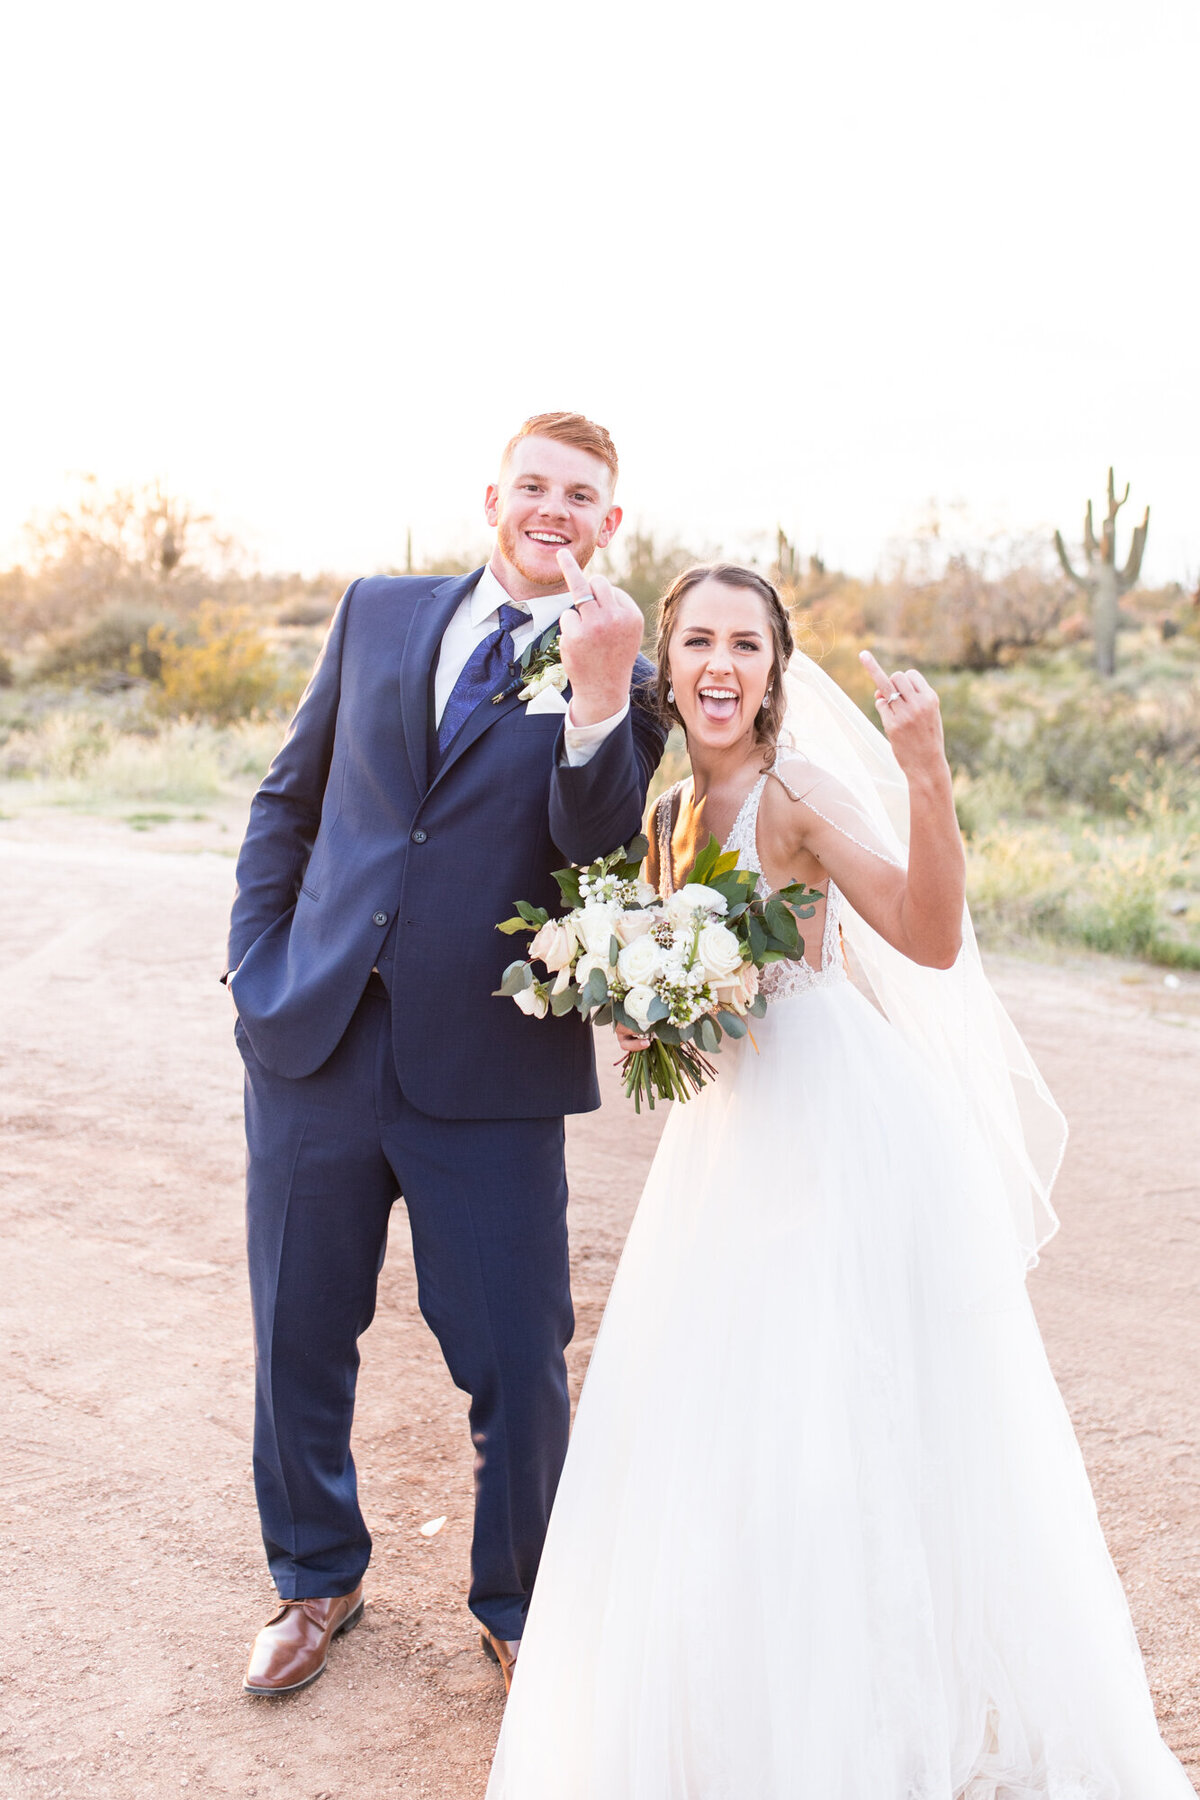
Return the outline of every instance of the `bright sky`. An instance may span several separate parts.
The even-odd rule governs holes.
[[[929,502],[964,502],[982,524],[1060,525],[1072,540],[1111,460],[1152,516],[1144,579],[1200,578],[1200,262],[1196,114],[1200,19],[1196,0],[841,0],[841,4],[618,0],[606,5],[306,3],[41,0],[5,11],[0,294],[0,561],[18,555],[22,520],[63,496],[72,470],[117,483],[161,476],[245,536],[264,566],[357,571],[402,560],[408,526],[420,555],[484,539],[481,498],[504,439],[530,411],[577,407],[608,425],[620,447],[625,519],[731,551],[781,522],[805,549],[864,573]]]

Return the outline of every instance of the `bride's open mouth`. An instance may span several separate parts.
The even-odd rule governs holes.
[[[711,685],[700,688],[698,695],[701,713],[708,719],[716,723],[727,722],[735,716],[739,702],[739,696],[736,690],[727,687]]]

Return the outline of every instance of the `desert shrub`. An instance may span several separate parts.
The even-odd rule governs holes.
[[[937,682],[945,739],[946,755],[952,769],[974,776],[980,774],[989,761],[994,731],[993,715],[983,703],[975,683],[968,678],[945,677]]]
[[[85,682],[107,673],[138,674],[156,680],[161,672],[161,656],[151,643],[152,633],[174,628],[162,609],[128,602],[112,604],[84,625],[57,633],[36,661],[34,673],[39,680]]]
[[[1008,765],[1028,789],[1062,801],[1076,802],[1097,813],[1123,814],[1129,810],[1131,786],[1145,791],[1148,774],[1165,760],[1182,766],[1195,760],[1197,747],[1185,718],[1172,721],[1164,708],[1141,705],[1129,693],[1092,686],[1085,693],[1068,695],[1051,710],[1035,714],[1026,741],[1008,746]]]
[[[225,724],[287,702],[280,667],[248,611],[205,601],[197,614],[194,641],[184,641],[173,631],[161,626],[151,629],[148,650],[160,660],[159,685],[153,698],[156,709],[167,716],[201,718]]]
[[[279,606],[275,614],[275,623],[282,627],[305,627],[326,624],[331,617],[336,603],[336,596],[300,593],[288,596]]]
[[[15,674],[12,658],[4,650],[0,648],[0,688],[9,688],[14,684]]]

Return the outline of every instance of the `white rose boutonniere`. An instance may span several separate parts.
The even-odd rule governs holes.
[[[529,702],[548,689],[553,689],[561,694],[567,685],[568,678],[561,661],[561,650],[559,640],[559,626],[557,621],[529,647],[520,659],[519,672],[524,682],[517,696],[522,702]]]

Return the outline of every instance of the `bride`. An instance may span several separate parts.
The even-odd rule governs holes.
[[[723,1047],[716,1082],[670,1116],[618,1271],[587,1375],[488,1789],[488,1800],[1182,1800],[1194,1790],[1160,1737],[1125,1599],[1101,1535],[1087,1477],[1025,1293],[1024,1272],[1055,1225],[1047,1196],[1063,1149],[1063,1121],[983,976],[963,905],[964,870],[935,693],[915,670],[888,676],[867,656],[887,741],[794,646],[774,587],[751,571],[719,564],[681,575],[661,602],[658,657],[663,703],[685,729],[692,774],[653,809],[649,877],[669,894],[711,832],[761,875],[760,892],[803,880],[826,896],[806,931],[807,960],[766,971],[767,1015],[750,1038]]]

